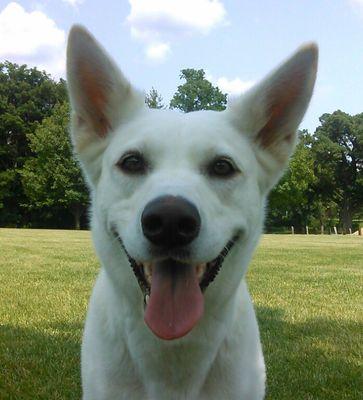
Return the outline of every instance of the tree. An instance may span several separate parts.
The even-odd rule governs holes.
[[[311,150],[311,137],[306,130],[299,132],[299,142],[289,164],[288,169],[278,184],[271,192],[269,198],[269,212],[267,220],[267,225],[274,226],[288,226],[292,225],[298,230],[302,231],[306,225],[310,224],[315,213],[314,192],[313,188],[316,183],[317,179],[314,173],[314,156]]]
[[[28,68],[24,65],[20,66],[6,61],[0,64],[0,209],[0,225],[20,225],[24,224],[26,216],[23,209],[18,205],[26,203],[26,199],[22,186],[19,172],[26,158],[32,155],[26,136],[34,131],[38,123],[42,121],[44,117],[49,116],[56,102],[67,100],[65,81],[56,82],[51,79],[49,75],[34,68]]]
[[[178,108],[184,112],[188,112],[200,110],[215,110],[220,111],[226,109],[227,98],[227,94],[223,94],[218,87],[214,87],[205,77],[205,73],[203,69],[198,70],[194,69],[181,69],[180,79],[185,79],[186,82],[182,85],[178,86],[177,90],[170,102],[170,108]]]
[[[69,107],[68,103],[55,105],[52,115],[44,119],[33,134],[28,135],[31,149],[34,155],[27,160],[21,172],[24,189],[26,194],[31,201],[28,206],[33,209],[50,209],[54,212],[61,210],[68,210],[74,216],[74,225],[76,229],[80,229],[80,217],[87,207],[88,195],[80,170],[79,166],[72,156],[72,149],[68,134],[69,120]]]
[[[157,90],[152,87],[148,95],[147,93],[145,97],[145,102],[148,106],[150,108],[156,109],[160,109],[165,108],[165,105],[163,103],[163,99],[161,95],[157,92]]]
[[[314,142],[312,148],[315,154],[315,172],[319,181],[319,185],[316,185],[316,190],[325,201],[332,200],[338,204],[340,216],[344,231],[347,232],[352,225],[352,220],[354,215],[362,212],[363,206],[363,113],[353,116],[338,110],[331,114],[323,114],[320,118],[320,125],[316,130],[314,136]]]

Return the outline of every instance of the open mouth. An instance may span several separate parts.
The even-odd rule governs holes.
[[[238,239],[238,234],[229,240],[218,256],[210,262],[195,264],[184,262],[170,258],[159,260],[143,262],[139,262],[130,256],[115,229],[114,234],[118,239],[127,256],[144,297],[145,313],[145,321],[154,334],[163,339],[169,340],[179,338],[187,334],[196,324],[204,313],[204,298],[203,293],[219,273],[224,260]]]

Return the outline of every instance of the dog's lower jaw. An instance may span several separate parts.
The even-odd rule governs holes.
[[[214,400],[226,398],[235,399],[241,398],[262,400],[263,396],[255,397],[251,393],[262,393],[264,385],[264,373],[263,360],[255,316],[245,283],[241,283],[239,290],[218,309],[217,316],[213,305],[207,308],[202,320],[190,334],[179,340],[171,342],[166,342],[155,337],[145,325],[140,315],[140,310],[133,310],[134,306],[116,289],[102,268],[93,293],[87,318],[82,351],[82,374],[84,386],[95,386],[105,388],[104,399],[111,400],[131,399],[138,400],[144,399],[177,400],[185,399],[198,400],[203,399]],[[230,382],[227,389],[221,382]],[[106,370],[117,371],[107,375]]]

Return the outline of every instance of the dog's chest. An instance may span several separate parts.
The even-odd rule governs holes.
[[[247,387],[242,387],[241,382],[246,371],[242,371],[238,349],[225,346],[217,346],[218,350],[212,346],[208,346],[207,338],[202,342],[179,347],[173,346],[162,349],[156,349],[152,352],[142,353],[134,349],[132,353],[139,374],[140,384],[145,390],[145,395],[139,399],[158,400],[200,400],[241,399],[241,395],[246,393]],[[136,360],[142,360],[139,364]],[[253,376],[254,381],[258,380]]]
[[[135,361],[144,387],[149,399],[173,399],[178,400],[186,399],[190,400],[204,398],[200,396],[205,390],[204,386],[211,368],[212,363],[216,356],[216,351],[205,343],[197,343],[191,344],[189,343],[184,346],[171,346],[167,348],[144,352],[133,351]],[[140,363],[136,360],[142,360]]]
[[[207,366],[206,360],[202,363],[196,363],[187,365],[183,363],[183,357],[178,357],[180,362],[175,362],[175,357],[171,363],[171,358],[166,362],[155,363],[152,368],[150,362],[143,360],[144,368],[140,371],[141,375],[131,383],[129,379],[127,383],[120,378],[117,386],[113,388],[113,395],[108,399],[119,400],[131,399],[136,400],[201,400],[239,399],[253,400],[262,398],[260,397],[253,397],[252,393],[256,393],[256,390],[251,391],[250,385],[243,384],[246,380],[244,374],[233,361],[234,358],[232,354],[219,355]],[[258,377],[254,376],[248,381],[258,383]],[[115,397],[116,392],[120,397]],[[163,359],[168,358],[164,355]]]

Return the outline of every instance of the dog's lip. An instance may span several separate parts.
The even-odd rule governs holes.
[[[236,232],[226,244],[216,258],[209,262],[193,262],[190,260],[178,260],[186,264],[193,264],[197,270],[197,275],[199,279],[199,284],[202,291],[205,291],[209,284],[214,281],[219,272],[224,260],[240,236],[240,232]],[[112,231],[120,243],[126,255],[136,277],[144,297],[144,302],[146,303],[150,294],[152,279],[152,264],[163,258],[166,259],[172,259],[172,257],[159,257],[156,259],[142,261],[138,261],[131,257],[124,245],[122,240],[116,229],[112,229]],[[146,275],[145,272],[145,264],[146,266]]]

